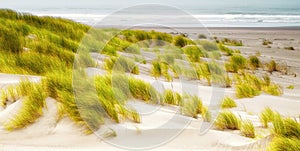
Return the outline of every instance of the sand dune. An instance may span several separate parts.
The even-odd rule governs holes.
[[[57,122],[57,107],[56,100],[47,97],[47,107],[43,109],[44,113],[38,121],[24,129],[11,132],[6,131],[2,125],[14,116],[22,106],[22,99],[10,105],[0,113],[0,139],[1,141],[0,150],[31,150],[62,150],[66,151],[71,150],[122,150],[127,147],[141,148],[146,146],[156,150],[257,150],[261,148],[265,148],[272,136],[268,136],[269,133],[263,134],[268,137],[257,140],[248,138],[241,136],[239,131],[217,131],[210,127],[211,124],[204,122],[200,119],[194,119],[179,114],[179,108],[174,106],[161,106],[150,104],[146,104],[136,100],[129,101],[127,104],[137,109],[142,117],[142,123],[136,124],[124,120],[121,124],[116,124],[108,121],[95,135],[83,135],[81,126],[79,127],[66,117]],[[299,75],[300,67],[297,60],[299,57],[299,31],[279,30],[275,29],[266,31],[253,29],[211,29],[212,36],[235,38],[243,40],[245,46],[233,48],[240,49],[244,55],[250,55],[260,51],[262,57],[273,58],[286,62],[293,72]],[[278,73],[273,73],[271,78],[285,87],[289,85],[295,85],[295,90],[289,90],[285,89],[285,93],[282,97],[277,97],[264,94],[253,98],[241,99],[236,100],[238,107],[231,110],[243,119],[250,119],[258,129],[261,125],[258,115],[265,107],[270,107],[284,115],[295,117],[299,117],[300,97],[300,80],[299,76],[287,75],[282,75]],[[220,102],[215,100],[226,95],[234,96],[234,88],[220,89],[217,96],[214,90],[218,90],[193,81],[189,81],[183,86],[180,80],[175,80],[172,83],[146,75],[146,72],[140,72],[143,74],[134,76],[152,83],[158,82],[167,89],[172,89],[179,92],[186,91],[191,91],[196,86],[197,90],[196,92],[206,105],[210,105],[211,108],[218,106]],[[17,84],[22,78],[27,78],[31,81],[39,82],[42,77],[18,75],[0,74],[0,87],[4,88],[9,85]],[[85,71],[91,76],[105,73],[102,69],[89,68]],[[261,45],[261,38],[272,39],[274,43],[271,48],[267,48]],[[114,131],[117,133],[117,137],[109,138],[103,138],[106,134]],[[287,51],[282,48],[288,45],[292,45],[297,49],[294,51]],[[97,58],[100,67],[104,58],[99,58],[94,53],[93,58]],[[197,29],[185,29],[187,33],[197,33]],[[202,134],[200,130],[204,130],[208,127],[211,128]],[[219,108],[214,108],[216,114]],[[143,70],[150,67],[144,66]]]

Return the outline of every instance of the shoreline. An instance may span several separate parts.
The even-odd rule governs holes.
[[[147,30],[151,29],[155,30],[164,29],[182,29],[195,30],[199,29],[204,30],[202,29],[220,30],[300,30],[300,26],[284,26],[266,27],[229,27],[225,27],[227,26],[221,27],[175,27],[177,26],[171,27],[153,26],[129,26],[131,27],[125,26],[120,26],[108,25],[104,25],[102,26],[93,26],[91,27],[102,29],[102,28],[106,28],[127,29],[149,29]]]

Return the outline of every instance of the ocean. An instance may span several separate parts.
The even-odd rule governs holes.
[[[106,0],[102,1],[90,0],[82,1],[84,0],[59,0],[45,1],[29,0],[25,1],[21,4],[15,0],[4,0],[0,2],[0,7],[12,9],[23,12],[28,12],[40,16],[51,16],[67,18],[72,20],[90,25],[96,25],[104,21],[106,26],[113,25],[132,25],[134,20],[134,24],[139,24],[151,22],[155,24],[191,27],[205,26],[206,27],[275,27],[296,26],[300,26],[300,0],[269,0],[262,2],[258,0],[253,0],[250,2],[243,0],[210,0],[210,2],[202,0],[189,0],[181,1],[167,0],[163,1],[153,0],[148,2],[164,5],[156,7],[153,5],[149,7],[136,7],[144,2],[131,0],[127,1],[115,0],[110,1]],[[109,18],[114,18],[114,21],[107,19]],[[120,14],[122,14],[121,17],[115,17]],[[194,19],[198,20],[195,23]]]

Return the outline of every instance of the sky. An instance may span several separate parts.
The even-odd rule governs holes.
[[[100,15],[105,15],[112,14],[121,10],[127,10],[125,8],[142,4],[159,4],[176,7],[177,8],[192,15],[196,16],[204,22],[215,26],[216,22],[231,24],[235,23],[239,25],[242,24],[246,26],[250,26],[253,24],[267,24],[279,26],[289,25],[298,26],[300,23],[300,0],[0,0],[0,8],[6,8],[15,10],[21,12],[28,12],[37,15],[46,15],[63,17],[75,20],[81,22],[90,22],[102,17]],[[157,7],[159,9],[147,9],[150,13],[163,12]],[[203,15],[211,15],[203,18]],[[167,9],[171,7],[163,7]],[[85,15],[89,14],[89,16]]]
[[[300,6],[300,0],[0,0],[0,8],[9,8],[18,10],[19,9],[23,9],[54,8],[64,8],[68,7],[68,8],[72,7],[76,8],[80,7],[85,8],[121,8],[130,6],[138,4],[149,3],[155,3],[168,5],[175,6],[181,8],[185,8],[189,9],[203,6],[208,7],[216,7],[214,8],[223,7],[264,7],[268,8],[270,7],[274,8],[289,7],[295,7],[296,5]]]

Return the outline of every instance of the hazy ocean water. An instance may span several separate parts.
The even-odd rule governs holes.
[[[191,15],[201,22],[204,26],[211,27],[270,27],[293,26],[300,26],[300,0],[269,0],[262,2],[258,0],[252,0],[252,2],[233,0],[225,0],[227,3],[217,0],[212,0],[209,2],[202,0],[197,1],[195,0],[188,0],[175,3],[173,0],[166,0],[164,4],[175,7],[184,11]],[[103,3],[93,0],[83,2],[82,0],[73,1],[67,0],[60,1],[66,3],[54,2],[48,3],[43,1],[29,0],[28,3],[22,5],[18,3],[7,2],[2,5],[0,1],[0,7],[5,8],[9,8],[24,12],[29,12],[41,16],[53,16],[67,18],[79,22],[91,25],[94,25],[99,22],[104,18],[124,8],[137,4],[133,1],[129,1],[125,4],[119,0],[114,0],[111,2],[104,0]],[[125,24],[133,20],[127,18],[135,18],[140,19],[148,17],[154,19],[158,22],[163,24],[167,22],[171,22],[176,19],[180,20],[180,16],[170,14],[166,17],[159,16],[166,13],[159,13],[162,12],[167,12],[164,7],[158,9],[152,8],[147,15],[136,13],[129,16],[120,17],[118,21],[110,23],[113,25]],[[174,22],[175,26],[195,27],[200,26],[193,22],[186,21],[184,22]],[[117,5],[118,2],[124,5]]]

